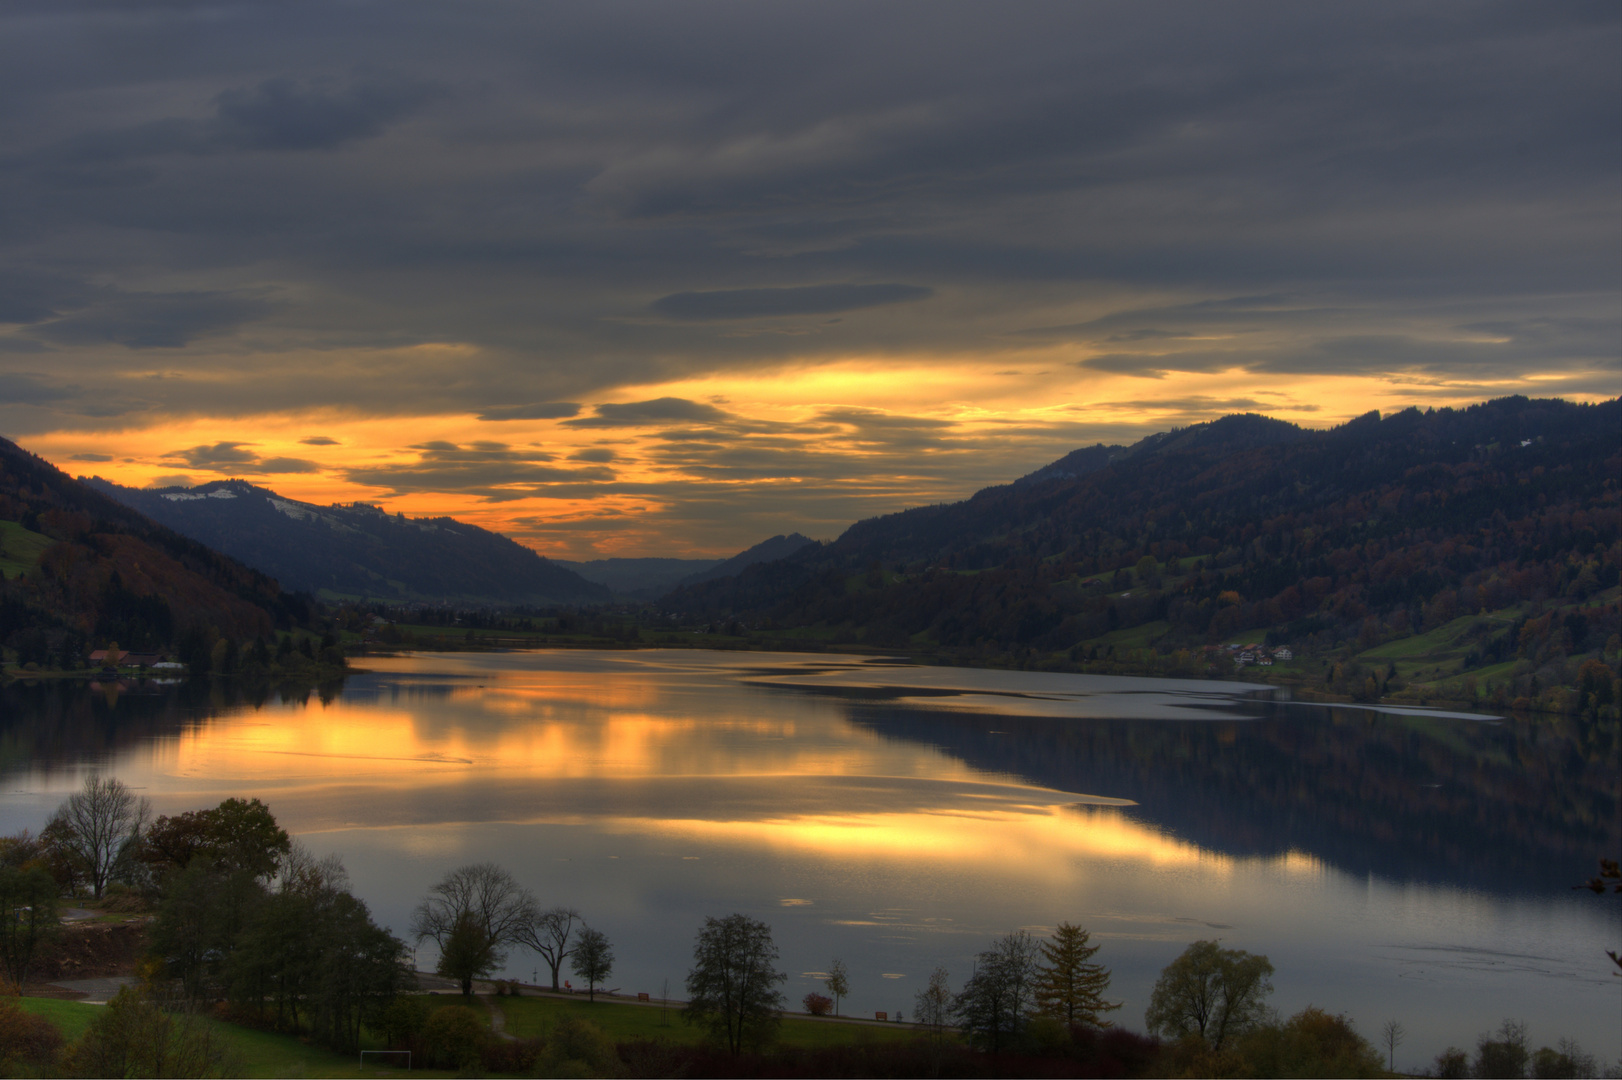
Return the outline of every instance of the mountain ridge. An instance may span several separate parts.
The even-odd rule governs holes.
[[[59,655],[78,658],[89,641],[116,641],[126,649],[164,649],[188,634],[249,639],[309,622],[309,600],[283,591],[276,580],[151,519],[72,478],[48,462],[5,439],[0,439],[0,514],[6,545],[27,554],[16,574],[0,582],[0,642],[41,663]]]
[[[251,565],[299,590],[392,602],[466,603],[498,606],[600,603],[609,600],[609,591],[504,536],[449,517],[417,518],[389,514],[365,502],[324,507],[287,498],[274,491],[237,479],[215,481],[189,488],[133,489],[93,476],[84,483],[172,528]]]
[[[1453,409],[1371,414],[1323,431],[1244,414],[1149,437],[1120,451],[1087,447],[1079,473],[1071,454],[1012,483],[989,487],[958,503],[921,507],[857,522],[833,543],[674,592],[661,603],[688,617],[815,632],[817,640],[945,655],[962,662],[1084,665],[1133,652],[1136,668],[1183,675],[1216,671],[1202,651],[1249,633],[1347,661],[1379,644],[1437,630],[1462,616],[1498,611],[1510,622],[1469,624],[1465,670],[1518,661],[1514,683],[1532,696],[1554,685],[1576,686],[1567,658],[1603,655],[1618,621],[1616,594],[1622,559],[1622,398],[1592,405],[1514,397]],[[1375,672],[1351,661],[1328,672],[1337,692],[1382,693],[1399,667],[1394,661]]]

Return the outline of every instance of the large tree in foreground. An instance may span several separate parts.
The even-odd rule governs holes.
[[[1267,957],[1233,949],[1221,949],[1217,941],[1197,941],[1163,970],[1154,987],[1146,1016],[1148,1031],[1177,1039],[1195,1032],[1218,1050],[1226,1040],[1247,1030],[1263,1017],[1266,996],[1272,992],[1270,978],[1274,970]]]
[[[685,981],[689,1002],[684,1012],[685,1022],[702,1024],[735,1055],[746,1046],[765,1045],[775,1034],[786,999],[775,987],[788,978],[786,973],[775,970],[779,952],[772,939],[769,925],[739,913],[721,919],[707,918],[695,941],[694,965]]]
[[[463,995],[470,995],[472,980],[499,968],[505,959],[503,947],[520,941],[523,928],[535,920],[535,900],[528,891],[519,886],[508,871],[493,863],[467,864],[448,873],[419,904],[412,915],[411,931],[418,942],[431,938],[440,949],[442,973],[459,981]],[[453,959],[447,966],[446,955]]]
[[[1068,1025],[1083,1024],[1105,1028],[1111,1023],[1099,1017],[1101,1013],[1120,1009],[1120,1003],[1108,1003],[1103,996],[1112,978],[1109,969],[1090,960],[1102,946],[1089,944],[1089,931],[1068,923],[1060,923],[1051,941],[1039,943],[1044,960],[1038,967],[1035,989],[1035,999],[1040,1012],[1063,1021]]]

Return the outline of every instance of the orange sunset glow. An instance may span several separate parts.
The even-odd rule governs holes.
[[[738,10],[692,61],[676,11],[586,15],[562,27],[535,11],[445,22],[410,4],[341,29],[293,19],[247,31],[230,17],[156,8],[117,30],[154,45],[114,72],[77,49],[111,13],[46,13],[11,28],[13,70],[31,72],[6,121],[8,241],[0,261],[0,433],[69,472],[140,489],[241,478],[303,503],[367,502],[410,517],[455,516],[558,558],[725,557],[779,533],[833,539],[856,521],[1007,484],[1085,445],[1127,445],[1154,433],[1247,411],[1322,429],[1368,412],[1454,406],[1515,394],[1599,402],[1622,391],[1614,125],[1598,115],[1606,36],[1552,16],[1512,73],[1492,18],[1471,30],[1412,11],[1383,30],[1328,12],[1293,11],[1276,26],[1288,49],[1213,9],[1167,20],[1090,7],[958,12],[925,41],[905,4],[855,20],[813,8]],[[1385,32],[1405,42],[1394,68]]]
[[[73,473],[98,475],[126,486],[188,485],[243,475],[291,499],[318,504],[364,502],[413,517],[453,517],[507,534],[547,555],[723,555],[754,533],[732,533],[726,521],[693,521],[673,537],[669,530],[699,494],[745,513],[752,499],[805,507],[789,523],[831,538],[851,519],[957,498],[1094,441],[1122,439],[1198,421],[1227,407],[1253,408],[1312,427],[1331,426],[1373,409],[1389,411],[1412,403],[1412,383],[1352,376],[1310,376],[1258,391],[1253,376],[1240,369],[1182,378],[1170,389],[1153,380],[1088,374],[1062,358],[1011,357],[1031,370],[986,371],[986,364],[945,360],[929,363],[830,362],[767,374],[720,376],[625,388],[628,401],[669,399],[712,403],[727,416],[693,421],[676,441],[668,431],[639,426],[606,432],[553,419],[488,422],[463,412],[381,417],[331,409],[226,417],[181,417],[131,429],[44,432],[30,440],[31,448]],[[393,486],[388,479],[420,467],[431,443],[545,468],[557,476],[492,481],[473,490],[446,490],[456,483]],[[1539,392],[1539,383],[1570,381],[1572,374],[1550,374],[1483,385],[1425,387],[1427,404],[1464,404],[1485,393]],[[220,446],[246,450],[249,462],[215,462],[185,450]],[[259,461],[290,461],[298,471],[255,473]],[[703,442],[699,453],[684,453],[684,443]]]

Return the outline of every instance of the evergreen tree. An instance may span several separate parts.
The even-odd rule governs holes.
[[[1067,922],[1059,925],[1051,942],[1042,942],[1040,947],[1045,961],[1038,966],[1035,995],[1040,1013],[1063,1020],[1067,1025],[1084,1024],[1097,1027],[1112,1026],[1099,1014],[1121,1008],[1120,1003],[1108,1003],[1103,996],[1111,980],[1110,969],[1090,961],[1102,946],[1089,944],[1090,932]]]

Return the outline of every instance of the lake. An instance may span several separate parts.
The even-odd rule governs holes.
[[[1062,920],[1088,927],[1113,973],[1119,1021],[1138,1030],[1156,974],[1195,939],[1266,954],[1275,966],[1273,1005],[1287,1015],[1310,1003],[1348,1014],[1372,1041],[1388,1017],[1409,1029],[1396,1063],[1417,1070],[1449,1043],[1467,1048],[1506,1016],[1528,1021],[1533,1048],[1570,1036],[1602,1059],[1622,1056],[1622,987],[1603,951],[1622,946],[1622,903],[1571,888],[1622,847],[1615,725],[1292,703],[1270,688],[1237,683],[929,668],[858,656],[652,650],[428,654],[372,659],[335,694],[244,702],[223,685],[11,686],[0,692],[0,832],[35,829],[92,768],[116,774],[167,813],[257,796],[316,854],[339,853],[378,921],[404,935],[413,905],[447,869],[488,859],[506,866],[547,905],[574,905],[615,945],[613,988],[679,996],[702,918],[740,911],[771,923],[795,1006],[836,956],[851,971],[846,1013],[905,1012],[937,964],[960,986],[991,939],[1018,927],[1043,935]],[[515,949],[506,971],[527,980],[540,961]]]

